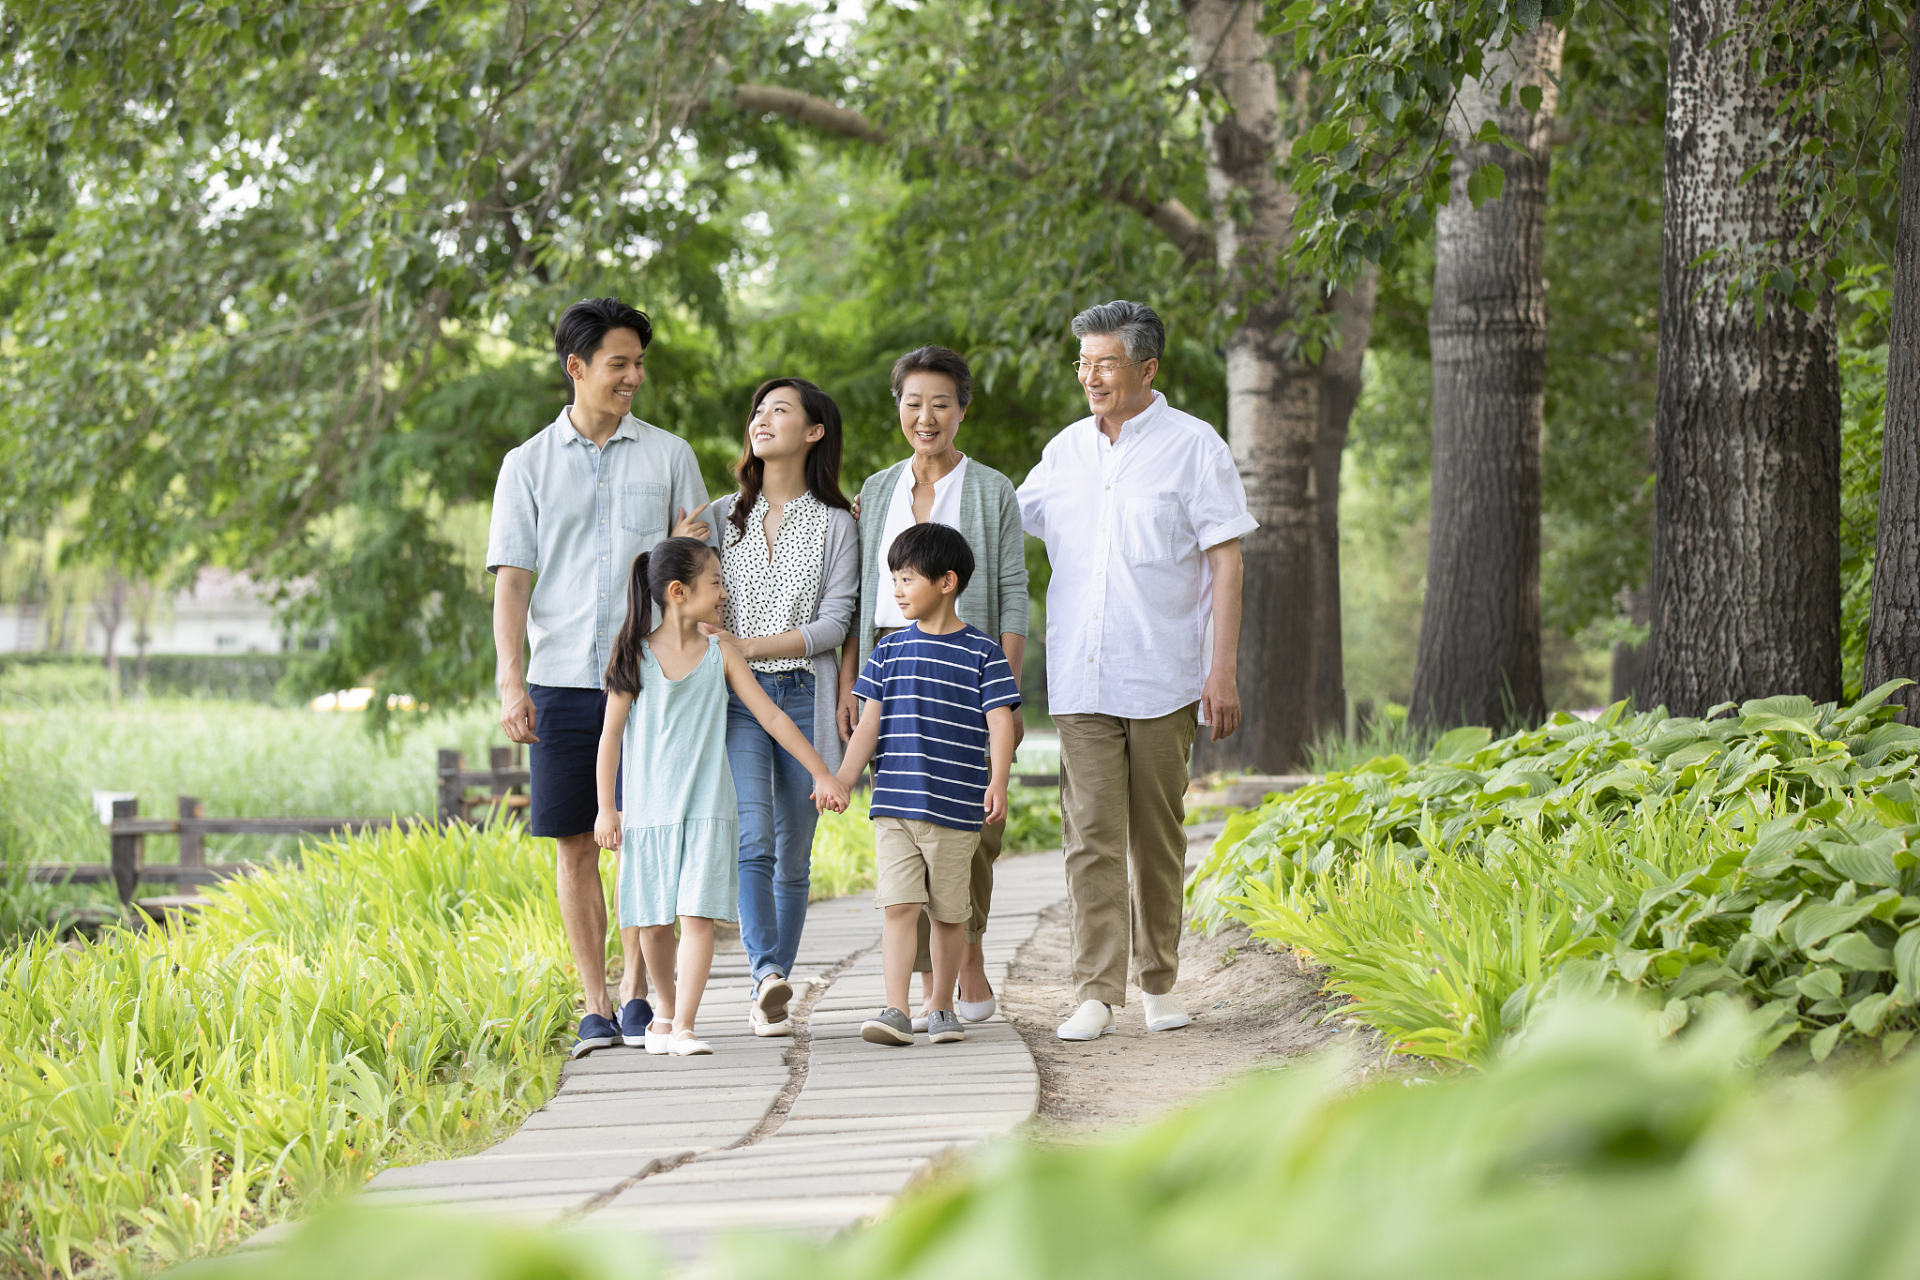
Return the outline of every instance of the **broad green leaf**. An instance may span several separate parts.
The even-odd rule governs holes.
[[[1860,883],[1888,886],[1899,884],[1900,874],[1895,865],[1893,856],[1905,843],[1896,832],[1864,845],[1853,845],[1821,840],[1815,847],[1824,860],[1845,878]]]
[[[1467,760],[1488,744],[1492,735],[1488,728],[1480,726],[1466,726],[1449,731],[1435,743],[1428,757],[1428,764],[1451,764]]]
[[[1884,683],[1868,693],[1847,708],[1837,713],[1835,718],[1838,722],[1845,724],[1882,706],[1894,692],[1915,682],[1902,676]]]
[[[1804,893],[1798,893],[1789,899],[1766,902],[1753,909],[1750,930],[1753,935],[1762,939],[1772,939],[1782,922],[1804,899]]]
[[[1831,1053],[1845,1029],[1845,1023],[1837,1023],[1826,1028],[1814,1036],[1809,1045],[1812,1055],[1816,1062],[1824,1062]]]
[[[1800,977],[1796,984],[1797,988],[1807,999],[1815,1001],[1840,998],[1843,990],[1842,978],[1831,969],[1817,969]]]
[[[1824,947],[1808,952],[1816,959],[1833,961],[1855,971],[1876,972],[1892,972],[1894,967],[1892,953],[1874,943],[1861,932],[1849,932],[1834,939]]]
[[[1898,939],[1893,950],[1896,975],[1901,988],[1911,1002],[1920,990],[1920,927],[1909,927]]]
[[[1861,1034],[1869,1036],[1876,1034],[1884,1017],[1895,998],[1891,994],[1879,993],[1864,997],[1849,1009],[1847,1021]]]

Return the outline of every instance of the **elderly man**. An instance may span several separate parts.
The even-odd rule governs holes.
[[[604,983],[608,917],[594,832],[597,809],[595,765],[605,713],[604,670],[625,616],[627,580],[634,560],[670,534],[707,537],[708,525],[698,518],[708,501],[695,456],[687,442],[630,414],[632,399],[645,378],[644,359],[653,332],[647,315],[615,299],[582,300],[565,309],[556,326],[555,347],[572,391],[572,401],[550,425],[505,455],[497,483],[486,564],[496,576],[494,623],[502,726],[511,741],[530,744],[530,833],[557,839],[558,894],[564,928],[583,987],[584,1009],[572,1055],[623,1043],[641,1046],[651,1019],[637,927],[621,932],[625,959],[618,1024]]]
[[[1229,448],[1212,426],[1171,406],[1152,386],[1164,348],[1164,327],[1152,308],[1116,300],[1084,311],[1072,323],[1081,346],[1076,368],[1092,413],[1051,440],[1019,491],[1024,528],[1045,541],[1052,569],[1045,616],[1049,702],[1061,741],[1061,789],[1077,1009],[1057,1031],[1062,1040],[1091,1040],[1115,1030],[1114,1006],[1124,1005],[1129,953],[1148,1031],[1168,1031],[1191,1022],[1173,988],[1177,976],[1185,850],[1184,797],[1196,723],[1207,723],[1216,741],[1233,733],[1240,719],[1236,672],[1242,577],[1239,539],[1255,528]]]

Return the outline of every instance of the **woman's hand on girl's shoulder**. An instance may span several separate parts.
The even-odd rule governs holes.
[[[703,635],[719,639],[722,644],[748,660],[753,656],[749,650],[749,642],[723,628],[700,622],[699,629]]]
[[[850,793],[848,787],[831,773],[821,773],[814,776],[815,787],[812,796],[816,803],[816,812],[832,811],[838,813],[843,812],[847,809]]]
[[[621,843],[621,821],[619,812],[615,810],[601,809],[597,814],[594,830],[595,844],[604,849],[617,850]]]

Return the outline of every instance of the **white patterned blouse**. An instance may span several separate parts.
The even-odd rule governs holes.
[[[736,534],[730,524],[723,529],[724,547],[722,555],[723,578],[729,597],[722,609],[726,630],[743,638],[769,637],[802,627],[814,619],[820,595],[830,510],[809,492],[788,501],[770,555],[762,527],[770,505],[762,493],[747,515],[744,531]],[[753,670],[770,673],[800,670],[813,666],[811,657],[752,659]]]

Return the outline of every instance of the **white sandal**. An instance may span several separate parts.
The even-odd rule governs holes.
[[[710,1055],[712,1051],[711,1047],[699,1039],[691,1029],[682,1029],[674,1032],[670,1040],[668,1052],[674,1056],[689,1056]]]

